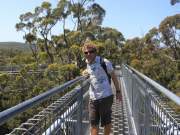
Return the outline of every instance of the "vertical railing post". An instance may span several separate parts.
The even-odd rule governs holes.
[[[146,90],[145,101],[145,124],[144,122],[145,129],[145,133],[146,135],[150,135],[151,121],[151,98],[149,92],[149,88],[146,88],[147,92]]]
[[[134,116],[134,92],[135,88],[134,90],[135,85],[134,81],[133,72],[131,75],[131,80],[130,78],[131,82],[130,86],[131,84],[131,90],[130,88],[131,92],[131,104],[132,114],[131,114],[133,118]]]
[[[77,130],[75,131],[77,131],[76,135],[82,135],[82,113],[83,109],[82,111],[83,107],[83,89],[82,80],[80,85],[81,87],[79,93],[78,99],[78,103],[79,109],[77,111]]]

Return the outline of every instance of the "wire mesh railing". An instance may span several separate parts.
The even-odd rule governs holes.
[[[87,105],[83,104],[84,103],[88,103],[84,100],[88,100],[87,95],[88,83],[86,82],[81,82],[85,79],[83,77],[79,77],[60,86],[52,89],[35,97],[24,102],[0,113],[0,123],[1,125],[18,114],[46,100],[50,97],[57,94],[62,92],[66,89],[73,85],[81,83],[72,90],[71,90],[63,96],[58,99],[40,112],[29,119],[25,122],[21,124],[18,128],[14,128],[14,129],[10,134],[22,135],[23,133],[24,135],[39,134],[47,135],[54,134],[72,134],[70,135],[78,134],[82,134],[87,131],[88,123],[86,118],[88,117],[87,114]]]
[[[30,135],[34,134],[49,135],[51,134],[56,135],[85,135],[89,131],[88,112],[88,96],[87,92],[88,88],[88,81],[83,77],[79,77],[58,87],[52,89],[9,109],[2,112],[0,112],[0,125],[1,125],[11,118],[12,118],[28,109],[37,105],[45,101],[51,97],[68,89],[67,93],[61,97],[57,99],[47,107],[22,124],[18,127],[13,129],[13,131],[8,134],[25,135]],[[128,129],[129,135],[180,135],[180,117],[179,112],[175,112],[169,105],[169,101],[174,102],[179,108],[180,102],[180,98],[168,90],[158,84],[149,78],[130,67],[124,64],[121,69],[121,79],[123,99],[123,108],[128,107],[126,108],[128,123],[126,124],[131,124]],[[74,86],[72,90],[68,90],[70,86]],[[73,85],[78,85],[76,87]]]
[[[123,64],[122,69],[123,79],[126,96],[126,97],[128,101],[129,117],[131,117],[131,122],[134,128],[135,134],[140,135],[180,135],[180,116],[179,112],[175,112],[173,108],[171,108],[168,104],[167,99],[169,99],[169,101],[174,102],[179,108],[180,102],[180,98],[171,92],[167,89],[161,86],[154,81],[130,67]]]

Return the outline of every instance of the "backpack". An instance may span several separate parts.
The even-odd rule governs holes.
[[[111,75],[108,73],[105,61],[104,60],[101,56],[100,58],[100,63],[102,67],[106,73],[108,77],[109,82],[111,85]]]

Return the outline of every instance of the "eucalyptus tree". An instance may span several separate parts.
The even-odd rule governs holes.
[[[160,34],[161,32],[162,37],[161,42],[165,44],[164,45],[170,48],[171,48],[172,52],[172,56],[175,60],[179,60],[180,58],[180,14],[177,14],[173,16],[169,16],[164,19],[160,24],[159,29]]]
[[[105,11],[101,6],[96,3],[94,3],[94,0],[70,0],[72,1],[64,0],[60,0],[55,8],[52,8],[51,4],[48,2],[44,2],[39,6],[35,8],[34,12],[28,12],[24,14],[20,15],[20,22],[16,24],[16,29],[19,31],[23,31],[24,33],[24,38],[27,43],[29,43],[34,57],[38,62],[39,58],[39,51],[44,52],[46,52],[49,59],[49,63],[53,63],[54,61],[54,54],[58,55],[59,45],[63,45],[67,51],[63,54],[67,54],[68,59],[67,63],[71,63],[71,53],[69,50],[70,46],[74,44],[81,46],[85,40],[86,36],[87,36],[86,31],[92,31],[90,30],[97,28],[95,27],[102,24],[103,18],[105,15]],[[72,43],[72,39],[68,37],[69,34],[72,35],[71,33],[77,33],[73,31],[75,31],[80,32],[78,36],[79,40],[75,40],[78,42]],[[59,25],[59,30],[63,30],[63,34],[57,35],[53,34],[53,30],[58,27]],[[67,26],[67,20],[69,24],[69,22],[72,21],[74,22],[74,30],[71,31]]]
[[[166,56],[165,58],[170,61],[166,66],[167,70],[166,75],[164,78],[166,77],[166,79],[169,82],[165,81],[165,83],[169,85],[167,86],[173,89],[177,92],[179,91],[179,87],[180,85],[179,81],[180,63],[180,14],[175,14],[177,15],[170,16],[165,18],[161,23],[159,27],[159,32],[161,33],[162,37],[162,41],[166,47],[165,54],[164,56]]]
[[[104,9],[98,4],[96,3],[91,4],[93,5],[88,6],[86,11],[84,12],[84,16],[83,16],[81,21],[82,23],[81,30],[83,30],[82,32],[83,36],[82,34],[82,40],[83,38],[85,42],[88,39],[93,40],[91,41],[98,40],[98,35],[100,34],[101,26],[102,23],[105,16],[105,12],[106,13]]]
[[[98,28],[101,24],[105,15],[105,11],[99,4],[95,3],[94,4],[94,0],[82,0],[74,1],[76,0],[71,0],[71,9],[70,7],[72,17],[74,24],[74,30],[66,34],[66,40],[69,44],[69,46],[71,49],[72,55],[75,56],[76,62],[77,65],[80,66],[82,62],[82,54],[80,53],[76,53],[77,51],[78,50],[81,50],[81,47],[86,40],[87,38],[91,37],[91,39],[95,40],[95,36],[97,35],[97,26]],[[79,51],[77,52],[81,52]]]
[[[101,25],[104,17],[105,15],[105,10],[98,4],[93,1],[95,0],[82,0],[74,1],[76,0],[71,0],[72,6],[71,8],[73,20],[74,19],[76,20],[74,21],[77,27],[76,28],[77,31],[81,30],[79,31],[83,32],[86,31],[89,27],[94,26]]]
[[[161,36],[158,30],[158,28],[154,27],[153,28],[149,30],[147,34],[143,37],[144,41],[147,45],[151,45],[158,48],[160,47],[160,44]]]
[[[104,9],[98,4],[97,3],[93,3],[93,4],[89,6],[85,12],[84,16],[82,18],[82,26],[80,26],[84,28],[82,29],[86,32],[88,32],[92,31],[94,35],[95,37],[96,35],[94,34],[97,34],[97,32],[100,32],[95,30],[100,30],[98,29],[102,27],[99,27],[102,23],[105,16],[105,12],[106,13]]]
[[[105,28],[102,28],[100,33],[101,35],[100,40],[109,40],[113,43],[118,47],[122,47],[125,40],[125,39],[122,33],[115,29],[107,27],[103,27]]]
[[[51,41],[51,34],[54,27],[58,22],[58,21],[62,19],[62,14],[60,14],[62,9],[61,8],[57,8],[53,10],[50,3],[48,2],[43,2],[41,5],[41,6],[35,8],[34,12],[28,12],[24,14],[20,15],[20,22],[16,24],[16,29],[19,31],[23,31],[25,35],[24,36],[25,41],[30,44],[34,44],[34,46],[36,47],[32,48],[33,54],[36,54],[36,53],[34,52],[38,50],[33,48],[37,48],[42,50],[40,51],[44,51],[47,53],[49,60],[50,63],[53,63],[54,59],[52,48],[54,48],[54,47]],[[42,45],[44,46],[39,47],[39,42],[44,44]],[[37,55],[33,55],[35,56]]]
[[[174,4],[180,3],[180,0],[170,0],[171,5],[176,5]]]
[[[101,23],[100,19],[101,17],[101,20],[103,15],[100,14],[104,13],[104,10],[97,4],[92,2],[95,2],[92,0],[77,0],[79,1],[73,0],[70,1],[60,0],[58,6],[62,5],[62,1],[67,2],[65,3],[69,2],[68,4],[68,8],[66,8],[66,14],[64,14],[63,21],[63,34],[58,35],[60,36],[55,36],[56,37],[56,41],[57,46],[61,45],[66,47],[68,49],[74,44],[78,45],[80,47],[83,43],[84,42],[87,35],[85,34],[90,25],[92,25],[92,21],[94,26]],[[66,21],[68,20],[68,21],[72,21],[74,25],[72,30],[68,29],[66,25]],[[71,53],[68,51],[67,50],[67,54],[69,58],[71,57]],[[69,59],[69,63],[71,63],[71,59]],[[58,37],[59,37],[59,41],[58,42]],[[77,55],[79,55],[78,53]],[[96,21],[96,24],[95,23]]]
[[[178,17],[176,15],[172,17],[168,17],[163,20],[159,26],[159,28],[153,28],[149,30],[149,31],[144,37],[140,38],[135,38],[127,40],[125,44],[122,49],[122,55],[126,62],[132,66],[158,82],[159,82],[164,86],[170,89],[176,93],[179,89],[179,67],[179,53],[180,55],[179,48],[179,41],[180,41]],[[174,56],[178,56],[178,57],[174,57]]]
[[[145,46],[145,45],[142,39],[137,37],[135,38],[134,38],[130,40],[126,43],[129,43],[127,44],[131,46],[130,51],[131,52],[133,53],[130,53],[130,58],[133,59],[141,60],[142,58],[143,53],[143,49]]]
[[[100,47],[101,51],[100,49],[101,54],[100,55],[107,57],[109,60],[110,58],[113,63],[118,63],[122,60],[120,60],[121,55],[120,51],[121,53],[121,48],[123,45],[125,40],[124,37],[121,32],[120,32],[115,29],[106,27],[101,27],[99,26],[90,33],[88,33],[90,38],[90,36],[91,36],[91,39],[96,40],[101,43]],[[92,33],[93,35],[93,36],[89,35]]]
[[[155,27],[151,29],[150,29],[148,33],[142,38],[142,42],[144,43],[143,54],[143,59],[144,61],[149,59],[150,57],[155,58],[157,58],[159,54],[159,50],[162,48],[161,43],[161,36],[158,30],[159,29]]]

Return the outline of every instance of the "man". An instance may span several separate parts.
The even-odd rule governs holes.
[[[113,101],[113,95],[111,85],[109,81],[107,73],[109,73],[113,81],[114,85],[116,89],[116,98],[120,100],[121,98],[120,84],[119,84],[116,76],[113,69],[111,62],[106,59],[104,59],[104,61],[106,65],[107,72],[106,74],[106,72],[101,65],[101,60],[102,58],[96,54],[97,50],[95,45],[91,43],[85,43],[85,44],[82,49],[86,59],[87,67],[85,71],[84,70],[83,75],[88,75],[90,80],[90,89],[89,91],[90,95],[89,112],[91,127],[91,135],[98,135],[99,123],[100,120],[101,122],[101,126],[104,126],[104,133],[105,135],[109,135],[111,131],[111,109]]]

